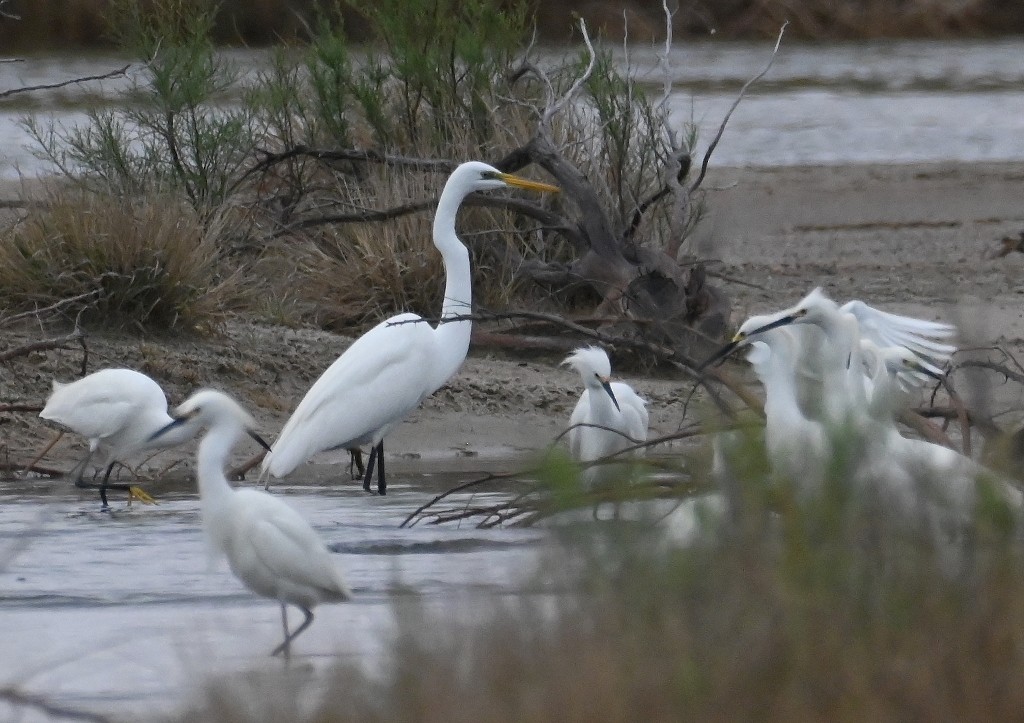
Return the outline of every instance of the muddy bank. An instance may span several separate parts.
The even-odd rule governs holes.
[[[920,166],[860,166],[714,170],[706,183],[709,214],[694,240],[703,256],[721,259],[722,284],[735,300],[734,322],[763,310],[789,305],[817,284],[837,299],[861,298],[885,309],[960,322],[968,344],[1001,345],[1018,353],[1024,345],[1024,254],[990,258],[1001,237],[1024,232],[1024,163]],[[580,388],[579,376],[558,366],[560,354],[518,356],[476,345],[462,370],[388,439],[389,463],[401,467],[462,459],[507,457],[542,449],[564,429]],[[317,330],[261,326],[239,319],[213,339],[167,339],[89,334],[89,371],[123,365],[149,373],[163,385],[174,403],[203,386],[219,387],[237,395],[257,417],[261,428],[271,440],[308,387],[352,340]],[[0,403],[42,404],[52,379],[71,380],[81,367],[82,349],[71,345],[65,350],[37,352],[6,363],[0,371]],[[619,370],[650,402],[652,435],[668,434],[684,423],[684,407],[691,384],[675,375]],[[0,443],[11,460],[31,459],[53,435],[31,412],[0,415]],[[65,466],[85,451],[82,443],[64,438],[46,459],[52,465]],[[4,346],[9,349],[41,336],[38,330],[5,333]],[[149,462],[150,471],[191,455],[169,452]],[[1008,410],[1019,404],[1013,387],[999,401]]]

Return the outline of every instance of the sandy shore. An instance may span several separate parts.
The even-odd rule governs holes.
[[[734,323],[754,313],[791,304],[817,284],[836,299],[861,298],[881,308],[960,322],[968,345],[999,345],[1018,353],[1024,342],[1024,254],[989,259],[1000,238],[1024,231],[1024,164],[923,165],[919,166],[859,166],[713,170],[706,181],[708,215],[693,241],[701,254],[724,262],[715,270],[747,284],[719,280],[735,301]],[[388,439],[388,463],[396,470],[475,459],[480,461],[542,449],[563,430],[580,389],[579,376],[558,366],[559,356],[543,355],[520,358],[476,346],[461,371]],[[263,431],[272,440],[302,394],[351,340],[324,332],[235,324],[219,339],[181,341],[92,335],[88,339],[90,372],[108,366],[129,366],[155,376],[175,403],[200,386],[215,386],[233,392],[255,413]],[[81,349],[34,353],[7,363],[0,373],[0,402],[42,404],[48,392],[51,378],[73,379],[81,363]],[[679,377],[643,376],[624,370],[620,375],[650,401],[652,435],[670,433],[684,421],[684,404],[691,385]],[[52,434],[30,413],[2,414],[0,437],[10,459],[24,461],[43,447]],[[85,450],[81,444],[64,439],[47,458],[47,463],[62,467]],[[8,333],[7,349],[37,337],[38,333]],[[999,400],[1007,410],[1021,405],[1012,389]],[[175,458],[166,452],[151,463],[156,469]]]

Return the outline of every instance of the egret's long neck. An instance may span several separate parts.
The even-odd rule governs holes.
[[[465,196],[453,194],[446,188],[440,199],[436,212],[433,227],[433,237],[435,246],[441,254],[444,264],[446,275],[445,293],[442,308],[441,318],[447,318],[458,315],[465,315],[471,313],[472,301],[471,276],[468,250],[456,235],[455,222],[459,207]],[[442,325],[446,327],[454,327],[465,324],[468,335],[469,321]]]
[[[433,226],[434,243],[442,257],[446,274],[444,297],[441,312],[441,320],[470,314],[472,310],[472,290],[470,261],[468,251],[456,234],[455,220],[464,195],[453,193],[446,187],[438,203]],[[468,320],[439,323],[436,332],[436,341],[441,352],[439,369],[435,370],[434,390],[444,384],[450,376],[456,372],[465,358],[470,341],[472,323]]]
[[[201,500],[204,505],[215,505],[230,498],[233,492],[224,474],[224,469],[231,451],[239,436],[240,430],[236,428],[213,427],[207,433],[199,445],[197,456],[197,474]]]
[[[797,425],[805,424],[806,420],[799,408],[796,395],[795,372],[788,343],[779,337],[769,341],[771,355],[766,365],[760,369],[758,373],[763,374],[762,383],[765,389],[765,412],[768,426],[781,430],[788,430]]]

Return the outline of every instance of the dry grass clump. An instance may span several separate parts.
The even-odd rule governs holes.
[[[223,225],[215,220],[203,222],[189,206],[166,198],[117,199],[109,196],[66,192],[52,192],[46,200],[0,237],[0,300],[8,309],[29,309],[49,306],[57,302],[78,299],[63,306],[69,317],[88,324],[140,330],[206,330],[220,323],[241,294],[240,274],[223,263],[217,241]]]
[[[267,249],[269,258],[260,263],[270,283],[276,287],[275,297],[292,296],[302,301],[311,321],[326,328],[345,331],[370,326],[393,314],[409,310],[431,319],[440,315],[446,277],[441,256],[433,244],[432,229],[435,200],[448,176],[390,169],[375,169],[345,189],[346,208],[338,208],[338,213],[351,213],[360,209],[394,209],[424,201],[422,209],[379,221],[324,225],[311,234],[292,237]],[[470,249],[475,304],[490,308],[505,308],[515,296],[521,301],[530,291],[516,287],[516,261],[506,253],[506,248],[520,248],[519,254],[533,258],[534,252],[524,247],[529,241],[528,222],[502,210],[463,207],[457,223],[458,234]],[[559,254],[559,244],[549,244],[548,255]]]
[[[563,532],[564,545],[543,568],[538,582],[552,581],[547,593],[473,605],[444,600],[444,615],[411,603],[396,603],[397,630],[378,678],[341,663],[324,680],[269,671],[211,685],[201,703],[179,720],[268,722],[280,714],[298,723],[353,721],[467,722],[486,721],[875,720],[1004,720],[1018,717],[1024,703],[1024,690],[1017,683],[1024,674],[1024,561],[1004,508],[983,493],[973,528],[962,539],[935,541],[912,530],[914,525],[880,512],[878,501],[853,493],[841,475],[814,497],[765,484],[764,465],[759,462],[738,464],[733,513],[723,527],[700,547],[672,548],[648,528],[619,523]]]

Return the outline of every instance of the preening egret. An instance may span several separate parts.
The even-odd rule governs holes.
[[[571,456],[582,462],[591,462],[609,456],[647,439],[649,415],[644,401],[627,383],[610,381],[610,362],[606,352],[598,347],[578,348],[562,362],[574,369],[581,375],[585,388],[570,417],[569,445]],[[588,481],[593,481],[597,474],[595,467],[590,467],[586,474]]]
[[[471,279],[469,253],[456,234],[455,223],[460,204],[471,192],[510,187],[542,192],[558,192],[557,187],[520,178],[479,162],[462,163],[450,176],[439,199],[433,225],[433,242],[443,258],[446,280],[440,323],[433,328],[416,314],[406,313],[391,317],[361,336],[334,362],[312,386],[285,425],[262,466],[263,476],[284,477],[319,451],[372,446],[362,485],[368,492],[376,464],[379,494],[386,494],[383,441],[389,432],[427,397],[443,385],[463,364],[470,341],[471,321],[445,321],[471,312]]]
[[[208,428],[197,452],[197,471],[204,533],[212,550],[225,556],[233,573],[253,592],[278,601],[281,606],[284,641],[271,653],[289,655],[291,642],[310,625],[314,617],[312,610],[320,603],[346,601],[351,594],[329,552],[317,534],[302,516],[278,497],[250,488],[234,489],[228,483],[224,471],[231,450],[243,432],[247,432],[269,451],[269,446],[254,433],[254,420],[235,400],[220,391],[204,390],[195,394],[173,411],[175,419],[152,437],[157,440],[183,425],[196,425]],[[306,617],[293,633],[288,631],[286,604],[296,605]]]
[[[192,425],[183,425],[158,440],[151,440],[152,434],[172,421],[167,411],[168,403],[164,392],[154,380],[142,373],[128,369],[105,369],[70,383],[53,382],[53,390],[40,416],[89,439],[89,453],[71,472],[76,486],[84,488],[98,488],[104,510],[108,508],[106,490],[111,489],[129,491],[129,501],[133,497],[149,503],[153,500],[137,486],[109,482],[114,464],[141,451],[176,446],[194,437],[199,428]],[[106,467],[102,482],[98,484],[85,482],[83,478],[88,464],[98,451],[102,456],[101,463]]]

